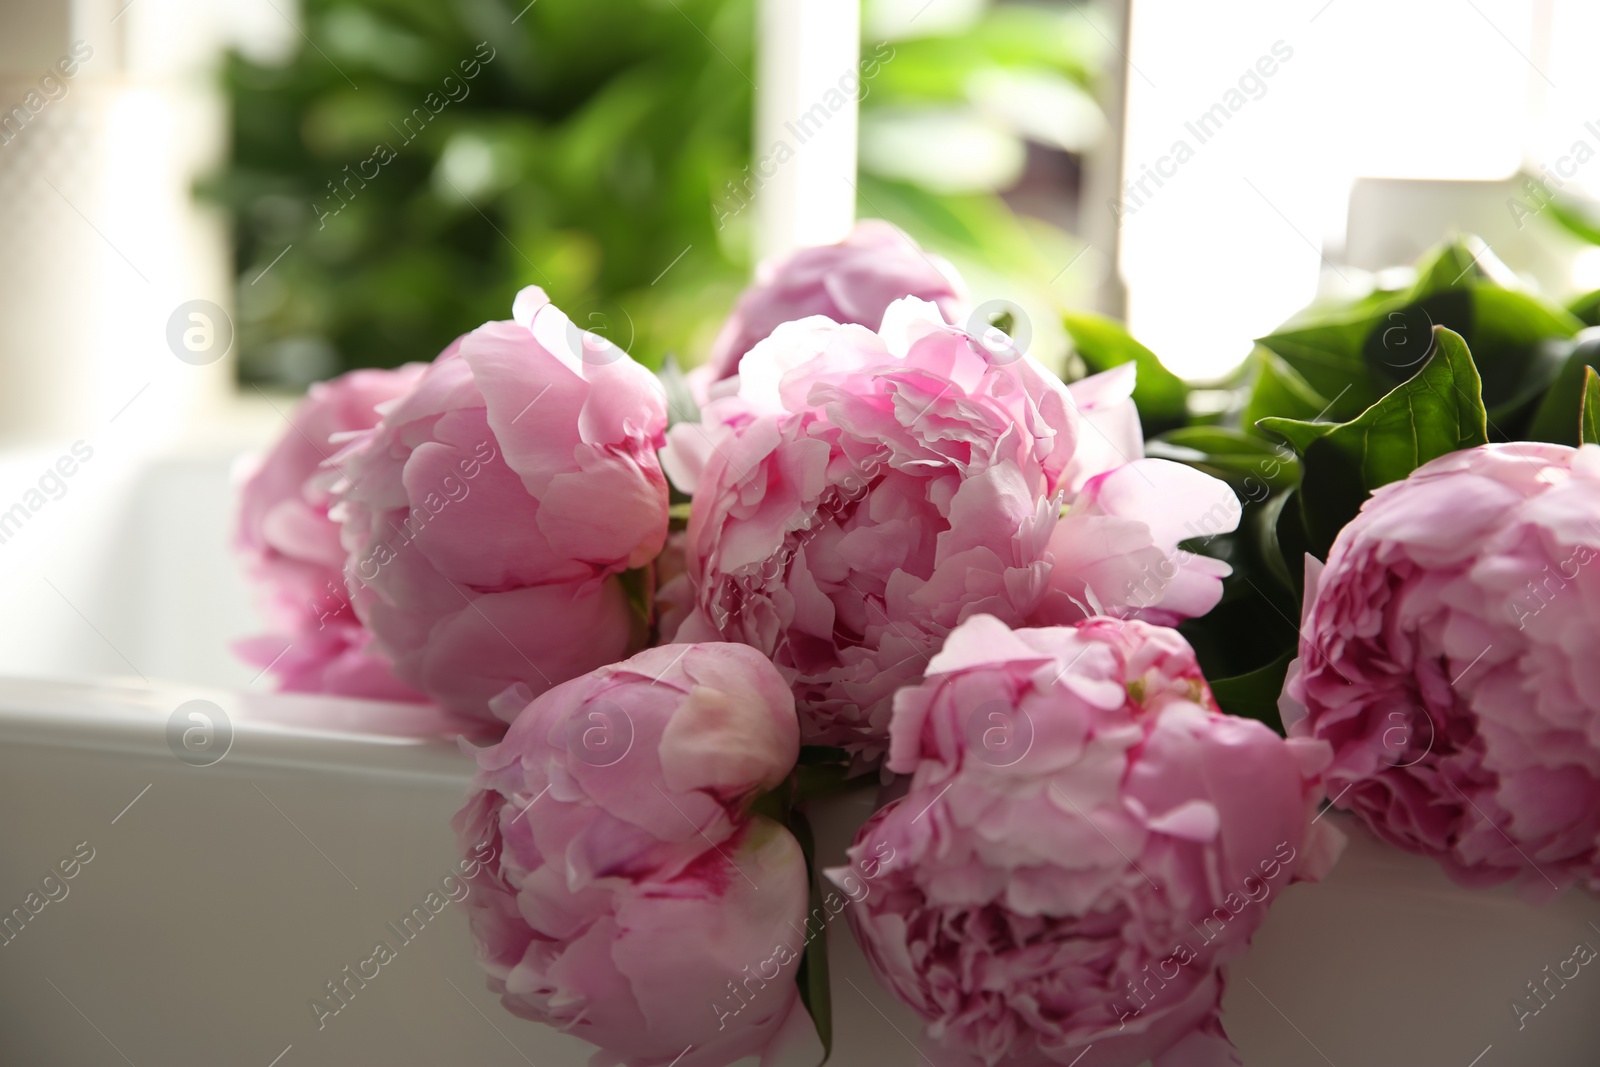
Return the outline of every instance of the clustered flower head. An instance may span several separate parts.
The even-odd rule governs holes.
[[[1204,1067],[1239,1062],[1219,1023],[1225,963],[1243,953],[1273,898],[1291,881],[1321,877],[1343,841],[1330,826],[1313,822],[1327,746],[1315,741],[1286,741],[1260,723],[1219,713],[1187,642],[1175,631],[1137,621],[1095,618],[1074,626],[1012,630],[993,617],[976,616],[950,634],[922,684],[901,690],[895,701],[889,769],[912,776],[908,794],[876,814],[855,837],[852,861],[890,847],[871,894],[848,914],[878,978],[927,1021],[931,1038],[988,1066],[1081,1063],[1105,1067]]]
[[[475,790],[455,819],[463,851],[485,842],[494,857],[475,878],[467,904],[482,963],[508,1011],[590,1040],[627,1067],[720,1067],[810,1029],[794,980],[799,958],[792,953],[763,974],[759,968],[806,918],[807,865],[796,840],[781,824],[749,810],[753,800],[782,781],[797,760],[799,741],[792,694],[768,661],[745,645],[717,644],[661,646],[557,686],[520,708],[502,742],[479,752]],[[500,702],[520,705],[527,694],[506,693]]]
[[[1476,887],[1516,880],[1531,894],[1545,897],[1575,882],[1600,892],[1600,608],[1600,570],[1591,565],[1600,550],[1600,446],[1569,447],[1526,442],[1483,446],[1446,455],[1377,490],[1339,535],[1323,568],[1309,560],[1299,656],[1282,705],[1291,733],[1326,740],[1335,750],[1327,790],[1387,842],[1437,858],[1456,880]]]
[[[964,286],[950,263],[919,248],[910,237],[882,220],[865,220],[839,243],[804,248],[783,259],[763,262],[758,269],[756,282],[744,291],[718,335],[707,363],[714,381],[737,375],[742,356],[784,323],[819,315],[841,324],[859,324],[877,330],[890,303],[910,295],[934,303],[947,322],[959,322],[965,309]]]
[[[1224,530],[1236,524],[1240,507],[1224,483],[1177,463],[1143,459],[1130,365],[1067,387],[1026,354],[996,352],[941,319],[934,306],[910,297],[891,305],[878,332],[817,316],[784,324],[748,354],[735,384],[704,406],[701,424],[674,427],[664,459],[675,484],[694,495],[685,548],[694,611],[679,631],[680,639],[744,641],[768,654],[795,686],[806,743],[846,747],[866,763],[882,756],[894,692],[917,680],[950,629],[977,612],[990,613],[1010,625],[1074,619],[1105,611],[1155,611],[1173,619],[1205,611],[1219,598],[1226,566],[1210,559],[1163,571],[1188,523],[1220,509]]]
[[[395,370],[355,370],[331,381],[315,384],[290,418],[290,429],[253,465],[241,484],[234,543],[249,576],[261,590],[261,607],[274,632],[242,642],[237,649],[246,661],[275,674],[284,690],[419,702],[424,696],[395,678],[390,663],[352,611],[343,575],[344,556],[337,523],[330,517],[331,485],[337,476],[324,465],[350,434],[372,428],[380,419],[380,408],[406,393],[424,374],[424,364],[409,364]]]
[[[665,394],[653,374],[604,340],[578,330],[535,286],[518,294],[511,321],[491,322],[453,342],[372,429],[348,443],[333,462],[342,477],[336,488],[337,510],[356,614],[394,662],[395,675],[452,710],[486,716],[491,698],[519,683],[536,693],[641,648],[646,628],[620,576],[648,566],[664,545],[668,523],[667,487],[656,457],[666,426]]]

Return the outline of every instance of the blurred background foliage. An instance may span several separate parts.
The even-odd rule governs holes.
[[[233,126],[227,163],[196,190],[230,214],[236,258],[241,378],[294,389],[347,369],[429,359],[456,335],[489,319],[506,317],[516,289],[538,283],[581,325],[604,333],[650,366],[674,351],[685,365],[699,362],[750,270],[752,211],[738,212],[719,226],[717,207],[751,162],[755,0],[356,0],[301,0],[299,48],[275,61],[230,53],[223,74]],[[889,218],[967,273],[977,296],[1000,291],[1036,315],[1036,349],[1048,360],[1062,343],[1056,312],[1082,298],[1071,284],[1051,281],[1082,247],[1073,241],[1080,154],[1105,126],[1093,97],[1105,39],[1091,8],[972,0],[868,0],[863,13],[864,55],[886,42],[892,53],[864,88],[859,214]]]

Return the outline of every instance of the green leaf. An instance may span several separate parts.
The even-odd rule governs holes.
[[[1224,581],[1223,599],[1207,615],[1181,621],[1178,628],[1194,648],[1206,678],[1226,678],[1252,671],[1297,646],[1298,633],[1294,623],[1298,616],[1298,608],[1272,583],[1260,572],[1251,577],[1246,566],[1242,565]]]
[[[1525,433],[1526,439],[1575,446],[1579,443],[1578,428],[1585,392],[1586,372],[1591,368],[1600,367],[1600,330],[1587,332],[1566,349],[1565,361],[1552,385],[1548,388]]]
[[[1426,252],[1416,265],[1417,277],[1410,291],[1411,297],[1417,299],[1442,291],[1459,288],[1467,288],[1490,277],[1478,261],[1488,248],[1479,238],[1456,238],[1444,242]]]
[[[1229,714],[1261,721],[1282,735],[1283,729],[1277,703],[1282,691],[1288,667],[1296,654],[1291,649],[1264,666],[1243,674],[1209,681],[1210,687],[1219,707]]]
[[[1467,338],[1473,338],[1477,321],[1475,293],[1467,290],[1446,288],[1408,301],[1391,302],[1383,307],[1373,321],[1363,347],[1363,359],[1373,380],[1385,391],[1411,377],[1431,354],[1434,342],[1433,327],[1441,325]]]
[[[852,774],[852,759],[845,749],[827,746],[806,745],[801,747],[798,762],[793,774],[793,804],[803,804],[811,800],[866,788],[877,789],[878,781],[876,775]]]
[[[1567,311],[1588,326],[1600,325],[1600,289],[1579,296],[1567,304]]]
[[[1302,419],[1316,419],[1329,411],[1330,405],[1327,399],[1309,384],[1301,374],[1272,350],[1258,345],[1252,355],[1256,373],[1240,420],[1243,427],[1254,427],[1263,418],[1275,416]]]
[[[1268,417],[1260,420],[1256,425],[1261,429],[1276,434],[1289,442],[1303,457],[1313,443],[1337,427],[1339,423],[1318,421],[1314,422],[1280,417]]]
[[[1587,367],[1580,421],[1580,438],[1583,444],[1600,444],[1600,376],[1593,367]]]
[[[1340,311],[1318,322],[1282,329],[1257,340],[1258,344],[1279,356],[1300,375],[1305,384],[1319,395],[1335,399],[1336,407],[1331,414],[1336,418],[1359,411],[1376,399],[1381,392],[1368,383],[1364,347],[1374,322],[1374,313],[1365,309]]]
[[[804,765],[848,764],[852,761],[848,750],[841,747],[814,745],[801,745],[798,763]]]
[[[1551,218],[1562,227],[1575,236],[1591,244],[1600,245],[1600,223],[1595,222],[1586,212],[1570,204],[1557,200],[1546,205]]]
[[[749,811],[753,814],[759,814],[779,823],[786,823],[789,815],[791,790],[789,781],[785,781],[780,786],[759,795],[750,804]]]
[[[1186,463],[1222,479],[1248,488],[1252,485],[1266,489],[1284,489],[1297,483],[1299,475],[1299,462],[1281,445],[1275,447],[1259,438],[1234,429],[1211,426],[1190,426],[1178,428],[1146,442],[1146,455]],[[1263,498],[1267,493],[1262,490],[1254,499]]]
[[[824,930],[807,941],[796,975],[800,998],[811,1016],[824,1050],[822,1064],[831,1056],[832,1036],[831,1004],[827,950],[827,934]],[[821,874],[816,862],[814,837],[806,817],[798,808],[790,811],[788,825],[801,847],[807,863],[809,894],[809,915],[820,909],[827,914],[823,901]]]
[[[1483,286],[1473,291],[1475,322],[1471,333],[1462,332],[1481,376],[1483,393],[1490,417],[1509,432],[1513,431],[1506,423],[1512,412],[1544,392],[1558,376],[1565,356],[1565,346],[1551,345],[1551,340],[1571,340],[1583,327],[1583,323],[1564,309],[1528,292]]]
[[[802,765],[797,767],[794,773],[795,802],[800,803],[876,785],[876,776],[859,775],[852,778],[848,773],[848,767],[832,764],[822,765]]]
[[[1263,555],[1272,574],[1285,588],[1291,591],[1295,603],[1300,603],[1303,597],[1304,569],[1304,556],[1310,550],[1298,498],[1300,490],[1296,488],[1273,499],[1261,510],[1259,531]]]
[[[1307,418],[1306,398],[1284,384],[1306,386],[1312,393],[1329,399],[1327,416],[1337,421],[1349,420],[1417,371],[1432,351],[1434,326],[1442,326],[1462,336],[1470,348],[1480,375],[1490,426],[1498,438],[1523,438],[1534,405],[1560,372],[1565,352],[1557,342],[1573,337],[1584,325],[1581,319],[1536,293],[1497,282],[1510,274],[1476,238],[1464,238],[1434,248],[1419,261],[1417,281],[1404,293],[1377,292],[1334,309],[1313,308],[1258,342],[1300,377],[1296,380],[1274,366],[1259,375],[1245,413],[1249,426],[1268,416]]]
[[[1086,312],[1074,312],[1063,315],[1063,322],[1079,355],[1094,373],[1132,361],[1137,367],[1137,376],[1133,397],[1147,432],[1163,426],[1183,424],[1187,416],[1188,387],[1183,380],[1166,368],[1154,353],[1131,336],[1121,324],[1110,318]]]
[[[1442,326],[1462,336],[1471,350],[1482,381],[1483,394],[1491,425],[1511,437],[1521,436],[1521,420],[1528,416],[1524,409],[1556,379],[1562,364],[1565,348],[1553,342],[1572,338],[1583,324],[1560,307],[1530,293],[1482,283],[1470,289],[1446,289],[1405,304],[1387,307],[1375,322],[1363,352],[1373,382],[1384,391],[1412,376],[1431,350],[1434,326]]]
[[[1404,478],[1422,464],[1451,452],[1488,442],[1487,429],[1479,376],[1465,341],[1453,332],[1438,326],[1433,353],[1417,375],[1403,383],[1354,420],[1326,432],[1310,442],[1302,453],[1301,508],[1312,551],[1322,559],[1341,528],[1353,517],[1373,489]]]

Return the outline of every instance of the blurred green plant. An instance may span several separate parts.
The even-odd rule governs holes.
[[[349,368],[429,359],[460,332],[506,313],[519,287],[540,284],[579,325],[606,335],[652,367],[675,351],[686,365],[700,361],[749,272],[751,211],[719,223],[714,204],[751,160],[754,0],[444,0],[302,0],[298,48],[278,65],[230,53],[222,71],[234,137],[226,164],[196,191],[229,211],[235,246],[241,379],[297,387]],[[1078,148],[1096,132],[1091,77],[1102,41],[1081,11],[978,4],[964,24],[884,20],[869,0],[866,33],[894,32],[893,56],[864,88],[860,214],[887,217],[966,270],[1002,279],[1034,307],[1060,308],[1073,294],[1048,283],[1079,247],[1060,228],[1016,214],[1000,195],[1017,178],[1023,145]],[[936,161],[939,145],[885,155],[880,146],[926,126],[931,117],[960,121],[1003,159],[953,185]],[[1046,122],[1037,102],[1061,104]]]
[[[673,4],[603,0],[525,5],[487,0],[302,0],[304,44],[279,67],[230,54],[223,73],[234,127],[231,159],[199,192],[231,209],[236,250],[242,377],[295,386],[355,366],[386,366],[433,357],[455,334],[506,314],[519,287],[539,283],[578,322],[649,358],[697,343],[746,278],[738,240],[717,233],[707,206],[714,189],[742,166],[749,152],[752,24],[749,0],[674,0]]]
[[[863,52],[885,39],[895,53],[870,84],[862,104],[858,214],[889,219],[930,249],[953,260],[977,295],[1013,300],[1031,319],[1031,352],[1049,365],[1060,366],[1068,341],[1059,324],[1060,311],[1086,303],[1089,284],[1065,270],[1084,249],[1066,229],[1068,218],[1044,218],[1013,208],[1019,179],[1026,183],[1029,167],[1053,155],[1070,160],[1089,150],[1103,135],[1106,120],[1096,102],[1113,28],[1104,25],[1102,10],[1094,3],[1017,3],[863,0]],[[1072,206],[1071,190],[1059,190],[1057,203]]]

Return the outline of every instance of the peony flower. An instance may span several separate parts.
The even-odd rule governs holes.
[[[375,647],[352,610],[341,571],[344,561],[337,524],[329,517],[331,479],[318,467],[340,447],[335,442],[344,435],[372,428],[379,420],[378,407],[404,394],[424,374],[424,365],[410,364],[395,370],[358,370],[313,386],[289,420],[290,426],[267,453],[252,465],[241,485],[234,540],[247,574],[262,590],[261,606],[275,632],[241,642],[235,648],[245,661],[275,673],[281,689],[390,700],[421,701],[427,698],[394,678],[389,660]]]
[[[678,632],[678,640],[724,639],[748,643],[770,655],[795,688],[806,743],[845,746],[867,763],[882,755],[895,689],[916,681],[950,629],[979,611],[1011,624],[1068,621],[1111,611],[1159,613],[1163,621],[1207,611],[1220,596],[1225,565],[1207,559],[1178,566],[1177,541],[1212,509],[1219,529],[1236,525],[1240,506],[1224,483],[1180,464],[1141,458],[1138,417],[1131,400],[1132,364],[1066,387],[1026,355],[1001,356],[940,319],[932,305],[909,298],[890,306],[880,333],[815,317],[784,325],[751,352],[733,390],[707,403],[700,423],[675,426],[663,459],[677,485],[694,496],[687,533],[687,577],[696,608]]]
[[[1600,572],[1589,566],[1600,549],[1600,447],[1514,443],[1481,446],[1443,456],[1375,492],[1335,541],[1324,568],[1308,558],[1301,645],[1281,705],[1292,734],[1322,738],[1334,747],[1327,791],[1386,841],[1436,858],[1456,881],[1476,887],[1516,880],[1533,895],[1548,895],[1577,881],[1600,892],[1600,597]]]
[[[1095,618],[1071,627],[1011,630],[992,617],[976,616],[953,632],[921,685],[903,690],[896,698],[889,769],[912,776],[908,794],[873,816],[848,850],[853,865],[881,855],[868,894],[849,910],[850,922],[879,980],[928,1022],[928,1033],[965,1063],[1097,1067],[1209,1067],[1240,1062],[1219,1023],[1224,964],[1244,952],[1275,894],[1295,880],[1320,878],[1343,842],[1335,829],[1311,820],[1321,793],[1312,776],[1327,759],[1326,745],[1283,740],[1262,724],[1218,713],[1190,646],[1176,631],[1136,621]]]
[[[687,577],[686,532],[680,529],[669,533],[664,549],[654,563],[655,588],[653,602],[655,626],[660,642],[671,640],[694,609],[693,592]]]
[[[516,298],[513,321],[491,322],[452,343],[376,427],[354,440],[332,461],[343,478],[336,491],[355,611],[394,662],[396,675],[453,710],[485,716],[491,697],[519,682],[535,693],[625,655],[643,644],[644,619],[631,603],[622,573],[647,566],[663,546],[667,531],[667,487],[655,455],[666,425],[665,398],[654,376],[604,339],[579,331],[536,287],[527,287]]]
[[[807,910],[808,882],[801,847],[783,826],[750,810],[754,799],[783,781],[797,761],[799,745],[792,695],[772,666],[751,648],[729,644],[662,646],[556,686],[520,709],[501,744],[479,751],[475,791],[454,820],[462,850],[493,857],[475,878],[467,904],[481,962],[507,1010],[586,1039],[627,1067],[718,1067],[812,1033],[795,981],[798,954],[789,946]],[[508,693],[496,703],[522,703]]]
[[[843,240],[835,244],[801,249],[784,260],[763,262],[758,269],[756,282],[745,290],[715,341],[708,363],[713,381],[737,375],[741,357],[783,323],[819,314],[840,323],[855,323],[877,330],[890,303],[908,295],[935,303],[947,321],[957,322],[964,313],[964,287],[953,267],[945,260],[922,251],[911,238],[884,220],[864,220]]]

